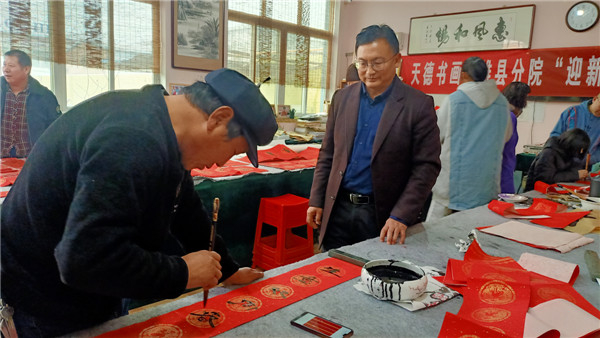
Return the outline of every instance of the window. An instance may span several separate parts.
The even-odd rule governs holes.
[[[329,81],[331,50],[333,34],[333,2],[325,0],[282,1],[272,0],[229,0],[228,42],[227,67],[237,70],[257,83],[271,76],[271,80],[259,87],[270,103],[277,105],[285,104],[296,110],[299,114],[321,112],[325,110],[325,103]]]
[[[71,0],[57,1],[35,0],[10,0],[0,2],[0,49],[3,53],[11,49],[20,49],[31,55],[33,63],[31,75],[53,91],[61,104],[63,111],[90,97],[109,90],[139,88],[144,85],[159,82],[160,49],[159,38],[159,2],[140,0]]]

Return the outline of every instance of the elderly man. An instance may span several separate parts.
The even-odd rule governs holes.
[[[168,96],[161,85],[147,86],[139,90],[109,92],[90,99],[76,106],[50,126],[30,155],[2,207],[1,269],[2,299],[13,308],[17,333],[25,337],[63,335],[95,325],[120,315],[122,298],[152,299],[177,297],[188,288],[210,288],[222,281],[235,284],[244,284],[261,277],[263,273],[249,268],[240,268],[229,255],[222,239],[217,238],[215,251],[207,251],[210,239],[210,221],[193,186],[189,170],[224,164],[231,156],[246,152],[252,163],[257,167],[257,145],[264,145],[271,141],[277,126],[271,107],[255,85],[241,74],[227,68],[208,73],[206,83],[198,82],[183,89],[184,95]]]
[[[512,127],[507,100],[498,89],[494,80],[487,80],[488,69],[485,61],[478,57],[471,57],[463,62],[459,85],[456,91],[449,95],[438,110],[438,122],[442,147],[441,157],[442,169],[433,189],[432,202],[427,217],[427,221],[438,219],[453,212],[472,208],[488,203],[500,193],[503,147],[512,135]]]
[[[387,25],[373,25],[363,29],[356,37],[355,51],[357,59],[356,65],[361,82],[353,84],[335,92],[330,108],[325,135],[316,166],[307,214],[307,223],[316,229],[320,227],[319,243],[327,250],[375,237],[390,244],[404,243],[407,227],[416,222],[440,169],[439,155],[440,151],[439,132],[432,98],[404,84],[396,75],[396,69],[400,64],[399,43],[393,30]]]
[[[0,78],[0,104],[1,126],[1,157],[27,157],[31,149],[41,135],[49,125],[61,115],[60,107],[54,94],[32,77],[30,75],[32,65],[31,58],[25,52],[18,50],[10,50],[4,54],[3,71],[4,76]]]

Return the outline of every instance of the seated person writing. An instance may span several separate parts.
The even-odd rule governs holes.
[[[525,191],[533,190],[536,181],[541,181],[550,184],[561,182],[571,182],[588,177],[588,171],[579,167],[580,162],[587,152],[590,144],[590,139],[586,132],[578,128],[574,128],[563,132],[560,136],[550,137],[546,142],[543,149],[535,158],[529,169]]]

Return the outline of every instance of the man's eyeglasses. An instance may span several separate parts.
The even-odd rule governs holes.
[[[385,64],[392,60],[397,55],[395,55],[390,58],[386,60],[378,59],[375,60],[370,63],[365,60],[359,59],[355,61],[356,68],[360,71],[364,71],[368,69],[369,65],[376,71],[379,71],[383,69]]]

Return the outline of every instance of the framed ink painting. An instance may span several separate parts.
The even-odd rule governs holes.
[[[190,69],[211,71],[222,68],[224,64],[224,11],[225,2],[216,0],[172,0],[172,67]]]

